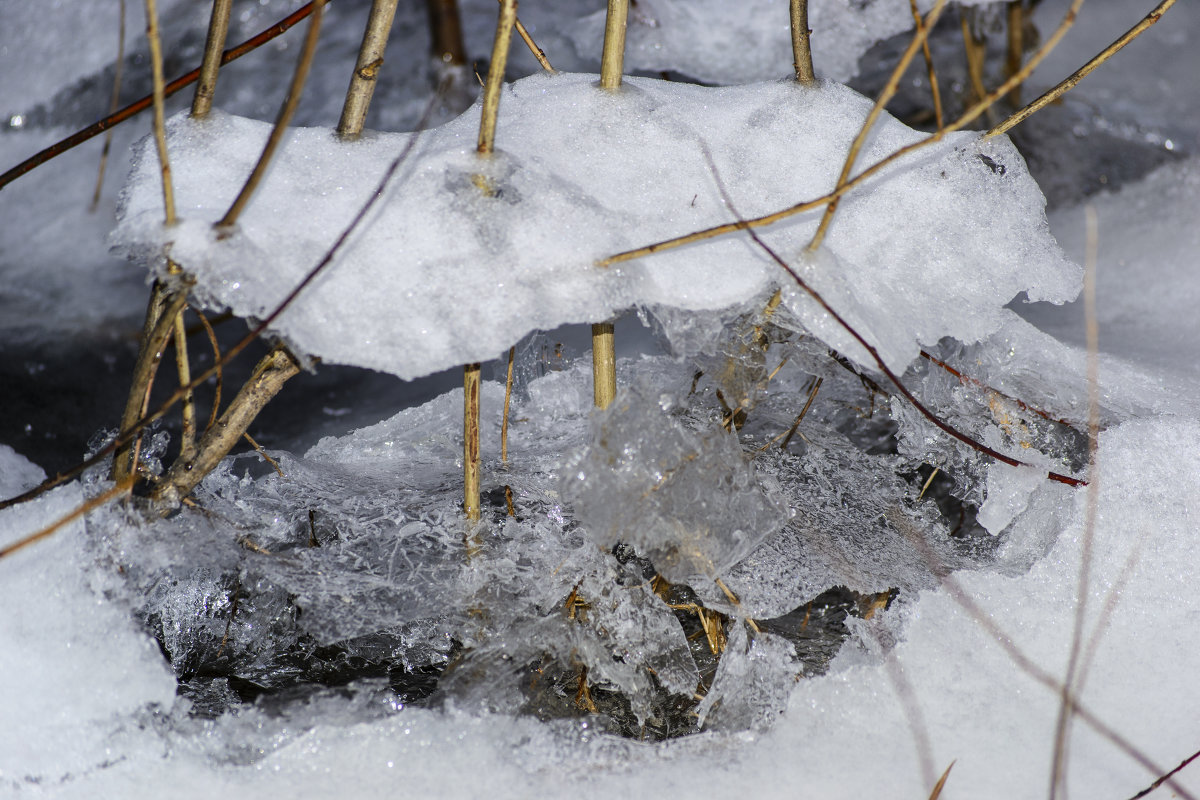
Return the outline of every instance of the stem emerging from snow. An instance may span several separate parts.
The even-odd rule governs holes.
[[[353,140],[360,137],[373,94],[378,72],[384,62],[384,53],[393,22],[398,0],[374,0],[371,9],[337,129],[338,135],[345,140]]]
[[[213,6],[199,78],[191,109],[191,115],[196,118],[205,118],[211,109],[228,29],[232,0],[214,0]]]

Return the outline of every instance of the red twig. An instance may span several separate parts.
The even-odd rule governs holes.
[[[55,157],[96,136],[150,107],[153,102],[153,95],[148,95],[87,127],[46,148],[0,175],[0,189],[16,179]],[[296,24],[310,15],[313,4],[310,2],[285,18],[242,43],[223,52],[221,64],[226,64],[248,53],[285,32]],[[195,82],[201,70],[197,68],[167,84],[164,89],[164,96],[170,96]]]

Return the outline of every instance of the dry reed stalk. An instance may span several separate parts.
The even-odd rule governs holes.
[[[779,211],[757,217],[739,219],[734,222],[715,226],[619,253],[594,262],[594,266],[604,267],[716,237],[767,226],[807,211],[823,206],[851,191],[897,161],[911,154],[941,141],[947,134],[961,129],[975,120],[1001,97],[1027,78],[1050,51],[1054,49],[1073,24],[1084,0],[1073,0],[1059,25],[1038,51],[1029,58],[1018,73],[988,94],[986,98],[968,109],[954,121],[926,137],[896,150],[848,180],[845,184],[827,194],[815,199],[798,203]]]
[[[1152,26],[1175,4],[1176,0],[1163,0],[1139,22],[1092,59],[1070,76],[998,125],[989,130],[985,135],[989,137],[1004,133],[1073,88],[1087,75],[1117,52]]]
[[[204,118],[210,112],[222,59],[228,29],[232,0],[214,0],[198,82],[191,109],[191,117]]]
[[[355,140],[360,136],[375,88],[378,72],[384,61],[384,54],[393,22],[398,0],[373,0],[356,63],[347,92],[336,134],[344,140]]]
[[[55,533],[64,526],[112,500],[129,492],[136,481],[138,476],[126,476],[107,491],[96,497],[90,499],[63,517],[33,533],[7,545],[0,549],[0,560],[25,547],[46,538]]]
[[[977,103],[988,94],[983,81],[983,73],[986,56],[986,37],[979,35],[972,29],[970,17],[970,9],[961,8],[959,14],[968,76],[971,90],[970,103]]]
[[[552,74],[556,72],[543,51],[536,43],[518,16],[515,20],[515,27],[519,36],[520,36],[527,47],[544,71]],[[502,4],[504,0],[498,0]]]
[[[1009,77],[1019,71],[1023,59],[1024,45],[1024,30],[1026,22],[1026,12],[1024,6],[1024,0],[1009,0],[1006,11],[1006,43],[1005,76]],[[1007,98],[1012,107],[1017,108],[1021,107],[1021,86],[1017,86],[1009,94]]]
[[[152,498],[162,512],[173,510],[230,451],[265,406],[280,390],[285,382],[300,371],[299,363],[283,346],[276,346],[259,364],[214,426],[205,433],[199,442],[193,459],[177,459],[152,492]]]
[[[500,98],[517,10],[517,0],[502,0],[484,94],[476,152],[483,158],[491,156],[494,148]],[[464,366],[464,411],[463,510],[468,520],[474,522],[480,518],[479,435],[480,421],[479,398],[480,365],[476,363]],[[473,176],[473,182],[487,195],[492,195],[496,189],[483,174]]]
[[[934,106],[935,122],[937,130],[944,126],[944,112],[942,104],[939,83],[933,61],[930,47],[928,41],[928,33],[926,33],[926,39],[922,44],[922,53],[926,63],[928,76],[931,88],[932,99]],[[909,0],[914,23],[918,30],[925,24],[918,10],[916,0]]]
[[[480,409],[479,404],[480,364],[476,363],[464,366],[464,419],[463,423],[464,439],[463,462],[463,510],[468,520],[472,522],[479,520],[481,515],[480,500]]]
[[[1099,500],[1098,438],[1100,431],[1100,399],[1098,365],[1098,327],[1096,301],[1096,269],[1098,258],[1098,219],[1095,206],[1089,203],[1085,208],[1086,237],[1083,293],[1086,327],[1088,402],[1088,457],[1089,484],[1087,489],[1072,635],[1066,672],[1062,685],[1059,711],[1056,724],[1049,794],[1051,800],[1066,792],[1066,766],[1070,724],[1073,716],[1072,696],[1078,694],[1077,683],[1082,652]]]
[[[810,43],[811,31],[808,26],[808,0],[790,0],[790,23],[795,76],[798,83],[807,86],[815,86],[817,82],[813,66]]]
[[[510,407],[514,375],[515,345],[508,351],[504,402],[502,419],[501,436],[501,461],[507,464],[508,452],[508,431],[510,415]],[[511,498],[508,503],[511,505]]]
[[[917,27],[915,34],[898,62],[851,145],[836,185],[838,189],[846,185],[858,156],[871,130],[887,104],[896,93],[901,79],[917,52],[926,41],[929,33],[933,28],[945,7],[947,0],[937,0],[922,25]],[[836,213],[840,200],[840,196],[832,199],[827,206],[808,249],[814,252],[818,250]]]
[[[933,788],[929,797],[929,800],[939,800],[955,762],[951,762],[939,779]]]
[[[160,165],[165,209],[165,223],[168,227],[176,222],[175,205],[169,160],[165,136],[164,102],[165,96],[161,43],[158,27],[156,0],[145,0],[147,19],[147,35],[151,57],[153,88],[153,126],[155,143]]]
[[[123,66],[125,46],[125,34],[126,4],[125,0],[119,0],[119,25],[118,46],[109,115],[116,113],[119,109],[120,92],[123,74]],[[100,158],[97,179],[90,208],[93,212],[98,206],[102,191],[108,158],[111,150],[112,138],[111,128],[106,134]]]
[[[428,0],[428,8],[434,55],[437,60],[444,65],[463,66],[467,61],[457,0]]]
[[[265,172],[279,144],[287,131],[287,127],[298,105],[311,66],[319,35],[326,0],[314,0],[307,33],[288,92],[260,157],[242,189],[224,216],[214,227],[227,228],[233,226],[244,209]]]
[[[606,90],[613,91],[619,89],[622,81],[624,52],[628,11],[628,0],[608,0],[605,33],[602,53],[600,87]],[[592,324],[593,382],[594,405],[598,408],[607,408],[616,396],[614,323],[610,321]]]
[[[108,130],[152,106],[153,98],[153,94],[141,98],[118,111],[76,132],[36,153],[0,175],[0,188],[50,160]],[[242,43],[226,51],[222,56],[222,66],[254,50],[285,32],[297,23],[310,15],[313,6],[311,2]],[[196,81],[201,71],[198,67],[164,86],[164,96],[171,96]]]

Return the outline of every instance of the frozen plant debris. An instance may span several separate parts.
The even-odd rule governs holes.
[[[740,216],[766,214],[829,193],[871,102],[837,83],[808,90],[787,81],[717,89],[630,77],[617,94],[599,91],[591,74],[525,78],[505,89],[495,157],[483,161],[474,153],[479,107],[424,135],[379,206],[328,268],[273,326],[297,349],[332,362],[365,366],[409,378],[494,357],[532,330],[607,319],[629,308],[659,306],[686,311],[723,310],[790,281],[775,264],[738,236],[603,268],[594,263],[614,253],[734,220],[704,155],[706,149]],[[1044,221],[1043,197],[1008,140],[960,133],[891,167],[845,198],[824,245],[837,266],[812,277],[817,290],[844,283],[856,296],[853,320],[888,337],[875,343],[889,366],[899,372],[927,345],[947,336],[973,343],[999,327],[1003,305],[1019,293],[1057,303],[1075,295],[1080,271],[1063,258]],[[361,207],[387,167],[414,134],[377,134],[344,144],[323,128],[292,130],[269,175],[232,235],[212,230],[257,157],[270,126],[223,114],[200,122],[177,116],[168,127],[181,223],[163,228],[157,163],[151,142],[141,144],[112,241],[118,250],[157,270],[165,251],[197,279],[194,294],[202,301],[250,318],[267,316],[316,264]],[[816,210],[763,231],[773,248],[790,260],[809,242],[820,214]],[[922,137],[885,114],[858,162],[865,166]],[[486,197],[470,178],[485,173],[496,189]],[[846,355],[874,368],[858,348],[847,347]],[[987,166],[979,155],[1006,166],[1003,176]]]
[[[622,541],[637,548],[669,582],[719,578],[785,522],[789,512],[772,480],[759,478],[735,437],[718,427],[702,433],[690,431],[668,413],[673,401],[656,396],[651,388],[637,387],[623,392],[608,410],[593,416],[590,444],[564,464],[562,492],[589,533],[606,549]]]

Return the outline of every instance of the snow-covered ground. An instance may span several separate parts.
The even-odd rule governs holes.
[[[820,255],[800,257],[820,212],[765,228],[762,237],[862,333],[923,401],[958,427],[1030,466],[997,465],[942,436],[899,397],[883,398],[827,354],[832,346],[889,390],[874,361],[741,234],[601,269],[594,259],[694,229],[775,210],[828,191],[869,102],[834,82],[806,91],[788,83],[786,1],[757,0],[731,21],[728,3],[643,0],[631,17],[629,68],[650,71],[612,98],[593,87],[599,4],[526,2],[520,15],[564,75],[527,77],[504,91],[497,157],[483,168],[473,155],[478,106],[426,133],[377,212],[277,330],[305,354],[413,379],[519,347],[509,462],[499,463],[501,382],[483,386],[484,527],[467,534],[457,509],[462,391],[333,372],[355,382],[318,409],[269,473],[252,453],[230,459],[198,489],[199,509],[151,524],[118,507],[103,508],[0,562],[0,791],[13,797],[276,796],[592,797],[617,794],[924,797],[953,760],[944,797],[1015,797],[1044,793],[1083,578],[1081,705],[1066,751],[1069,796],[1128,798],[1200,748],[1199,697],[1191,672],[1200,630],[1190,587],[1200,565],[1190,541],[1200,503],[1200,370],[1196,357],[1200,181],[1199,8],[1185,3],[1031,126],[1030,171],[1008,140],[959,134],[899,165],[846,199]],[[214,121],[172,121],[182,225],[163,234],[153,148],[141,143],[147,119],[118,128],[104,197],[88,211],[99,143],[85,145],[0,190],[0,346],[9,441],[0,442],[0,495],[10,497],[41,481],[54,442],[90,437],[70,415],[37,413],[44,371],[57,371],[81,419],[117,420],[124,373],[70,354],[128,350],[144,308],[146,270],[107,254],[110,241],[153,270],[162,247],[199,278],[198,299],[261,316],[316,262],[406,140],[399,132],[341,145],[331,135],[367,4],[335,2],[295,134],[233,237],[208,234],[260,144],[291,65],[299,31],[223,73]],[[0,5],[0,163],[7,167],[103,112],[116,36],[116,0]],[[812,2],[817,73],[848,81],[912,22],[907,2]],[[434,70],[424,55],[424,3],[403,3],[370,125],[402,132],[420,115]],[[1154,5],[1093,0],[1026,91],[1054,84]],[[1081,281],[1087,204],[1097,211],[1100,436],[1094,464],[1086,466],[1087,374],[1082,302],[1067,302]],[[560,327],[631,310],[618,320],[620,397],[606,413],[592,411],[586,337]],[[0,514],[0,547],[68,514],[106,485],[100,471]],[[174,72],[192,66],[204,37],[205,4],[161,2]],[[235,8],[234,42],[292,11],[293,3],[272,0]],[[729,645],[718,663],[689,612],[663,601],[722,611]],[[955,530],[956,501],[920,498],[929,464],[957,477],[967,525]],[[468,51],[486,60],[495,6],[464,2]],[[920,135],[889,116],[858,160],[864,166]],[[874,615],[816,599],[831,588],[899,594]],[[140,3],[129,3],[131,97],[147,86]],[[737,438],[719,429],[724,399],[756,403]],[[771,442],[791,425],[816,377],[822,388],[788,452]],[[785,290],[763,348],[754,327],[773,288]],[[917,355],[923,347],[991,389],[958,382]],[[631,544],[677,586],[654,591],[641,560],[613,542]],[[1035,18],[1046,35],[1067,3],[1045,0]],[[578,713],[581,667],[601,713]],[[1161,792],[1200,792],[1192,767]],[[1086,477],[1086,489],[1046,480],[1047,470]],[[934,52],[948,52],[958,24],[953,10]],[[659,69],[729,88],[663,82]],[[157,433],[146,457],[161,458],[169,436]],[[1047,219],[1035,179],[1057,200]],[[537,70],[520,54],[509,77]]]

